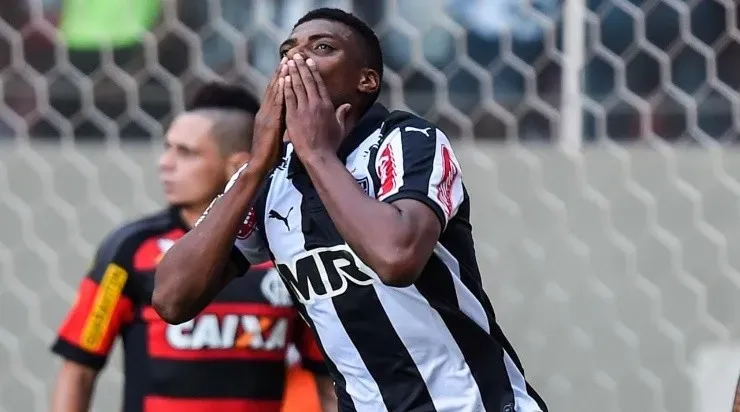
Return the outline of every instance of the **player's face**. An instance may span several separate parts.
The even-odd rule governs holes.
[[[360,55],[361,51],[354,31],[342,23],[319,19],[306,22],[295,28],[288,39],[280,47],[280,55],[290,57],[299,52],[305,58],[310,58],[314,60],[328,90],[335,107],[348,102],[354,102],[358,95],[358,88],[362,82],[363,72],[363,60]]]
[[[173,122],[167,132],[165,138],[164,150],[159,159],[159,172],[160,180],[163,186],[165,198],[169,204],[182,207],[198,207],[209,204],[213,197],[223,188],[226,178],[225,161],[214,138],[209,135],[213,120],[196,113],[186,113],[177,117]]]

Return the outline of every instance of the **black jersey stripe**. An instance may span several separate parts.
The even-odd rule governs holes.
[[[432,397],[418,368],[406,347],[396,332],[373,287],[353,287],[345,293],[333,298],[333,303],[339,318],[348,336],[356,348],[368,371],[378,386],[387,409],[391,411],[435,411]]]
[[[483,287],[481,275],[477,265],[470,265],[465,262],[476,262],[471,226],[469,221],[470,211],[470,204],[467,192],[465,188],[465,199],[458,212],[456,218],[452,220],[448,226],[448,230],[441,235],[440,242],[458,261],[460,272],[460,278],[463,284],[474,296],[486,313],[490,334],[501,348],[506,351],[520,372],[524,375],[524,369],[516,352],[496,321],[493,306]],[[527,381],[527,391],[538,404],[543,411],[547,412],[547,407],[543,399]]]
[[[316,222],[316,209],[322,209],[321,204],[317,194],[313,189],[306,173],[299,173],[293,177],[293,186],[303,195],[300,206],[301,222],[301,227],[304,239],[304,249],[327,246],[327,241],[323,236],[328,235],[328,238],[334,242],[341,242],[341,237],[328,219],[329,227],[322,231],[319,225],[328,223],[326,221]],[[346,390],[346,382],[345,378],[338,369],[336,365],[326,353],[320,337],[315,332],[315,325],[303,305],[297,304],[299,311],[311,329],[321,351],[330,374],[335,384],[335,391],[338,401],[339,410],[343,412],[355,412],[356,408],[352,399]],[[289,285],[289,281],[283,277],[287,288],[295,302],[299,302],[294,289]]]
[[[177,398],[216,398],[266,400],[282,400],[284,385],[275,385],[275,382],[284,382],[286,375],[286,367],[282,362],[266,361],[227,360],[221,361],[190,361],[186,362],[160,359],[151,359],[151,373],[155,383],[147,395],[156,395]],[[222,379],[207,380],[192,378],[199,375],[208,376],[218,376]]]
[[[451,273],[447,266],[434,254],[428,263],[425,272],[415,284],[416,288],[439,314],[462,353],[474,379],[478,386],[486,411],[501,411],[508,404],[514,405],[514,395],[504,362],[503,350],[490,335],[460,310]]]

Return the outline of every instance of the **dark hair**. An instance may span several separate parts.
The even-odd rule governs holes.
[[[212,82],[201,87],[195,94],[186,108],[187,111],[212,111],[208,116],[215,116],[215,121],[211,133],[217,138],[220,150],[223,155],[250,150],[252,142],[251,118],[255,116],[259,108],[259,101],[245,89],[241,87],[220,82]]]
[[[381,46],[378,38],[374,31],[362,20],[355,15],[339,9],[333,8],[319,8],[309,12],[297,21],[293,29],[302,24],[314,20],[323,19],[338,22],[343,24],[354,30],[362,39],[366,55],[366,65],[377,72],[381,81],[383,77],[383,69],[384,65]],[[376,98],[380,88],[373,97]]]
[[[244,111],[252,115],[256,114],[259,109],[259,103],[257,99],[244,88],[237,86],[219,82],[212,82],[201,87],[195,94],[186,108],[187,111],[191,111],[205,109],[220,109]]]

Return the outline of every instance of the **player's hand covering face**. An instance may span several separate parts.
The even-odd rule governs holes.
[[[263,167],[267,170],[273,168],[280,159],[280,151],[283,133],[284,109],[284,77],[287,72],[286,59],[284,58],[276,69],[266,89],[262,104],[255,117],[252,152],[254,161],[259,163],[258,167]]]
[[[289,138],[293,145],[296,152],[300,157],[322,152],[326,153],[335,152],[346,131],[346,123],[351,105],[346,103],[335,109],[325,83],[313,59],[306,59],[300,54],[296,52],[288,62],[288,74],[285,78],[284,87],[286,114],[286,124]]]

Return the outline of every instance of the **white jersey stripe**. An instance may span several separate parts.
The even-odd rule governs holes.
[[[389,288],[375,284],[376,292],[398,336],[407,348],[425,382],[437,412],[474,412],[484,410],[478,386],[460,350],[446,325],[437,312],[429,309],[429,304],[414,286],[403,288]],[[428,342],[435,343],[425,345],[423,350],[415,350],[419,336],[427,336]]]
[[[345,389],[348,395],[352,398],[356,411],[379,412],[388,411],[380,394],[380,389],[367,369],[358,351],[343,327],[341,321],[331,300],[325,299],[306,306],[307,313],[313,322],[313,326],[321,339],[321,343],[339,372],[343,375],[346,384]]]
[[[462,282],[460,278],[460,272],[459,263],[451,253],[438,242],[434,249],[434,253],[450,271],[454,277],[455,293],[456,293],[460,310],[472,319],[473,321],[490,334],[490,327],[485,310],[478,300],[466,286]]]
[[[453,280],[460,310],[467,315],[489,334],[491,333],[485,310],[478,300],[462,282],[460,278],[459,262],[439,242],[435,248],[434,253],[447,267],[454,276]],[[521,372],[516,366],[508,353],[504,349],[503,356],[507,374],[513,391],[514,391],[516,412],[522,411],[531,412],[539,412],[540,410],[535,400],[527,393],[526,386],[526,382]]]
[[[514,392],[515,402],[515,412],[542,412],[536,401],[528,394],[525,379],[520,371],[517,367],[508,353],[504,349],[504,363],[506,367],[507,374],[511,383],[512,388]]]

